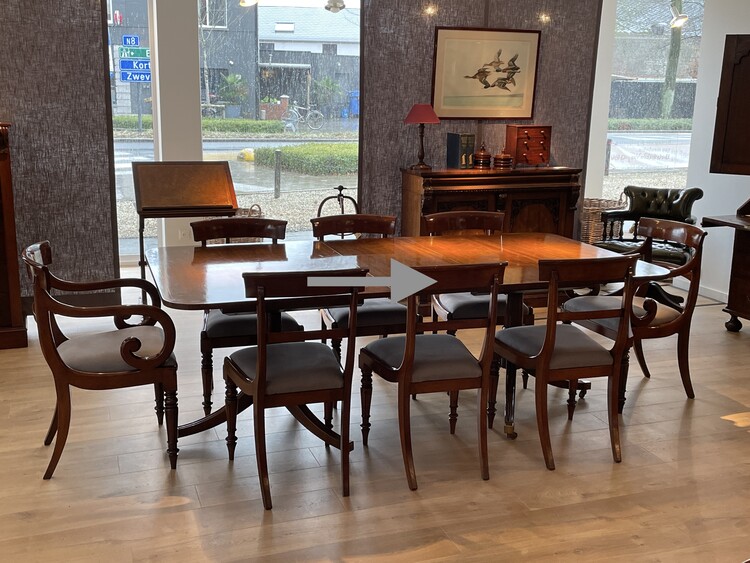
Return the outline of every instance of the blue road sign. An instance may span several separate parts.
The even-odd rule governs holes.
[[[123,35],[122,40],[122,45],[127,46],[136,47],[140,45],[140,40],[138,35]]]
[[[124,82],[151,82],[151,71],[140,72],[126,71],[120,71],[120,80]]]
[[[150,71],[151,69],[149,60],[125,59],[120,59],[120,70],[145,71]]]

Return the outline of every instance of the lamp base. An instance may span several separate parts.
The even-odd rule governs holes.
[[[413,165],[409,167],[409,169],[414,170],[431,170],[432,168],[431,166],[425,163],[421,162]]]

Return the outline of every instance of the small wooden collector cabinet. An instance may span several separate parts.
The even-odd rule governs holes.
[[[551,126],[538,126],[506,125],[505,151],[512,156],[515,164],[522,166],[544,166],[550,163]]]
[[[10,124],[0,122],[0,257],[0,349],[24,347],[27,345],[27,333],[22,312],[17,244],[16,239],[13,194],[11,180],[11,166],[9,136],[9,130]]]

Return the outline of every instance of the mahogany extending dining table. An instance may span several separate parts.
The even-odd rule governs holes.
[[[320,241],[288,241],[277,244],[236,244],[201,247],[161,247],[148,250],[146,254],[148,266],[165,305],[174,309],[197,310],[220,308],[227,310],[253,310],[254,301],[246,297],[242,274],[256,272],[308,271],[313,275],[321,271],[357,267],[368,269],[371,276],[389,276],[391,258],[411,267],[457,264],[471,264],[507,262],[502,289],[508,296],[506,326],[521,325],[524,292],[546,290],[547,283],[539,279],[538,262],[545,259],[579,259],[613,256],[613,252],[558,235],[541,233],[505,233],[498,235],[372,238]],[[179,436],[186,436],[217,426],[225,421],[224,409],[220,408],[207,416],[179,427]],[[515,379],[514,375],[506,379],[505,434],[514,436]],[[643,280],[657,280],[669,274],[662,266],[638,261],[636,276]],[[387,295],[388,289],[368,287],[359,294],[365,298]],[[250,397],[242,397],[237,407],[244,408],[252,404]]]

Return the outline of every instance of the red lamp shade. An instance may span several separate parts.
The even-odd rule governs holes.
[[[441,122],[430,104],[414,104],[413,106],[404,120],[404,124],[437,124]]]

